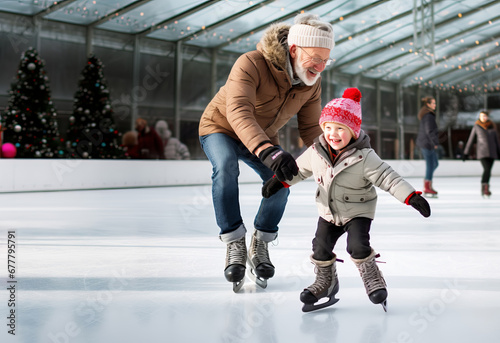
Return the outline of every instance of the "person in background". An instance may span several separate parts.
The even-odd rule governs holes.
[[[157,132],[153,128],[149,127],[147,121],[142,118],[138,118],[135,123],[135,127],[138,133],[138,150],[140,159],[165,159],[164,151],[163,147],[163,143],[160,137]]]
[[[263,198],[254,221],[254,230],[248,253],[245,241],[246,229],[241,215],[239,199],[239,160],[246,162],[265,182],[275,174],[281,180],[290,180],[298,171],[294,157],[288,152],[283,150],[279,144],[279,131],[292,117],[296,116],[300,136],[307,146],[322,132],[317,122],[321,112],[321,73],[331,61],[330,54],[334,44],[333,28],[330,23],[321,21],[317,15],[304,13],[296,16],[293,26],[287,23],[275,23],[265,31],[256,49],[240,56],[233,66],[225,84],[207,106],[200,120],[199,131],[201,146],[213,166],[212,181],[212,194],[216,220],[220,229],[219,236],[222,242],[226,244],[226,262],[224,272],[226,280],[233,283],[233,291],[237,292],[243,284],[247,261],[258,285],[265,288],[268,279],[274,275],[275,269],[269,257],[268,244],[278,237],[278,225],[284,212],[289,192],[285,188],[268,199]]]
[[[180,142],[180,140],[174,137],[172,137],[172,133],[169,129],[168,123],[164,120],[160,120],[155,124],[155,129],[163,142],[165,159],[170,160],[190,160],[190,154],[188,149],[186,145]]]
[[[487,197],[491,196],[490,186],[489,184],[494,160],[500,158],[500,144],[496,126],[489,118],[489,112],[485,110],[480,112],[479,119],[475,122],[468,139],[465,147],[463,159],[465,161],[471,151],[474,142],[476,142],[476,154],[482,165],[483,169],[483,173],[481,179],[481,195]]]
[[[427,196],[433,197],[437,197],[438,192],[432,187],[433,177],[434,172],[438,166],[438,150],[439,146],[438,129],[435,112],[436,108],[436,101],[434,97],[429,96],[422,98],[422,106],[418,114],[418,118],[420,122],[416,143],[421,151],[426,164],[426,168],[423,193]]]
[[[464,143],[463,141],[459,141],[455,150],[455,159],[463,159],[464,155]]]
[[[125,133],[124,133],[122,137],[122,145],[125,149],[125,153],[128,158],[135,159],[139,158],[138,141],[138,133],[135,131],[129,131]]]

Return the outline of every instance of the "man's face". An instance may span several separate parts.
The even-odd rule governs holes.
[[[304,48],[293,45],[290,49],[290,53],[293,60],[293,66],[295,74],[307,85],[310,86],[314,85],[320,76],[320,73],[325,69],[330,53],[330,49],[324,48],[310,48],[312,47]]]

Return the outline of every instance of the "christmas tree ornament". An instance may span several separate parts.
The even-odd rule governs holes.
[[[16,156],[17,150],[15,146],[11,143],[4,143],[1,148],[2,152],[2,157],[5,158],[13,158]]]

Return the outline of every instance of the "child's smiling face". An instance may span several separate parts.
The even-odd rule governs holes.
[[[331,122],[326,122],[323,126],[324,136],[329,145],[335,150],[340,150],[349,144],[350,140],[352,139],[353,135],[350,129],[346,126],[342,124]]]

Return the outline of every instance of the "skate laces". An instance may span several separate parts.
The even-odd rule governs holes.
[[[316,279],[314,283],[307,288],[315,295],[321,294],[324,290],[329,288],[336,273],[336,268],[333,265],[325,267],[319,267],[315,266]]]
[[[385,263],[383,264],[387,263],[385,261],[381,261],[375,260],[376,263]],[[382,255],[378,254],[377,254],[373,257],[376,258],[378,258]]]
[[[268,244],[262,240],[258,239],[254,235],[251,248],[252,260],[254,260],[255,265],[258,265],[262,263],[267,263],[272,264],[269,257],[268,246]]]
[[[227,245],[227,263],[228,265],[235,264],[240,264],[245,265],[246,263],[246,246],[244,238],[241,239],[233,242],[232,242]]]
[[[278,246],[279,244],[279,237],[275,237],[277,238],[275,239],[271,242],[270,243],[274,246]]]
[[[362,279],[365,285],[366,290],[369,295],[374,291],[380,289],[386,289],[386,284],[381,272],[376,265],[377,260],[376,262],[374,258],[370,260],[365,262],[364,262],[359,265],[360,270]]]

